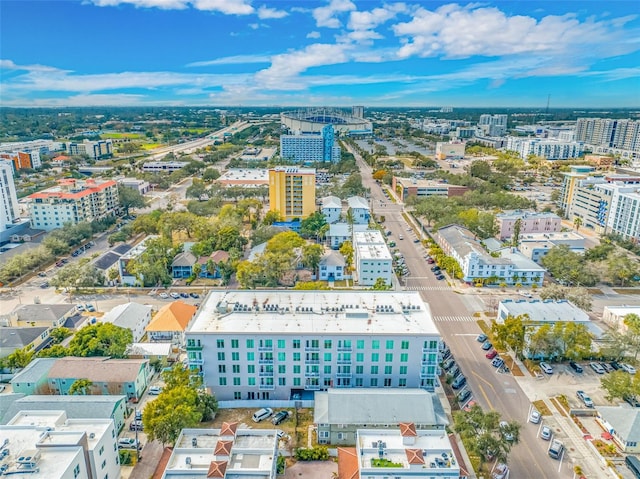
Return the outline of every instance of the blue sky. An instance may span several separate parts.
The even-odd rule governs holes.
[[[5,106],[181,105],[247,106],[298,105],[435,106],[544,107],[550,94],[552,107],[640,107],[640,8],[636,0],[610,1],[525,1],[462,3],[427,1],[388,2],[347,0],[314,1],[184,0],[0,0],[0,99]]]

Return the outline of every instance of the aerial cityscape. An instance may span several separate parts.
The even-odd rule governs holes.
[[[640,479],[640,26],[635,2],[500,2],[463,4],[442,2],[187,0],[9,1],[0,3],[0,475],[42,479],[439,479]]]

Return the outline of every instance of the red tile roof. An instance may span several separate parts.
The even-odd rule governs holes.
[[[151,479],[162,479],[163,476],[170,459],[173,449],[172,447],[165,447],[161,456]]]
[[[226,461],[211,461],[207,474],[206,478],[224,478],[228,462]]]
[[[29,195],[29,198],[34,199],[60,198],[67,199],[79,199],[117,185],[117,183],[113,180],[107,180],[100,184],[96,184],[95,181],[90,180],[86,180],[84,187],[81,191],[73,192],[53,190],[45,190]],[[72,186],[75,184],[76,180],[72,179],[64,179],[59,181],[59,185]]]
[[[214,453],[217,457],[219,455],[224,456],[229,456],[231,455],[231,451],[233,444],[233,440],[219,440],[216,445],[214,452]]]
[[[223,422],[220,433],[221,436],[231,436],[235,437],[237,428],[238,428],[239,423],[237,422]]]
[[[409,464],[425,464],[425,460],[423,456],[423,453],[421,449],[408,449],[408,447],[405,451]]]
[[[352,447],[345,448],[340,446],[337,450],[338,452],[338,479],[360,479],[359,470],[359,465],[356,448]]]
[[[401,423],[399,424],[400,432],[402,437],[417,437],[417,433],[416,428],[414,423]]]

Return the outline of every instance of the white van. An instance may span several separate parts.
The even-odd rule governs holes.
[[[262,421],[263,420],[268,418],[273,414],[273,410],[270,408],[263,408],[253,413],[252,420],[257,423]]]

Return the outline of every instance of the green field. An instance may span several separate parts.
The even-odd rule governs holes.
[[[110,132],[108,133],[104,133],[100,135],[102,138],[107,139],[125,139],[123,138],[132,139],[141,139],[145,136],[139,133],[124,133]]]
[[[162,145],[159,143],[146,143],[141,145],[142,149],[147,150],[152,150]]]

